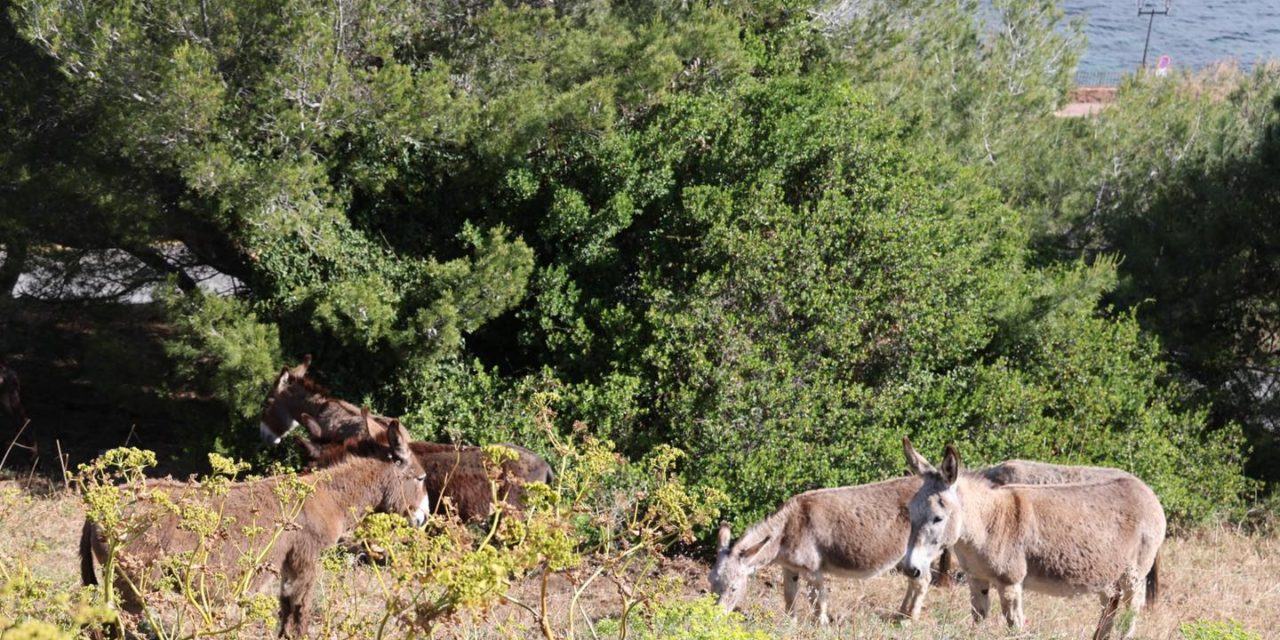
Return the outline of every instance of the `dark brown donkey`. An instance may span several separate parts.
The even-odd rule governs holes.
[[[295,438],[313,467],[322,468],[343,458],[343,449],[355,446],[365,438],[385,443],[386,429],[395,419],[373,414],[351,403],[329,397],[324,389],[305,376],[312,360],[308,355],[299,366],[282,369],[265,401],[260,423],[260,431],[269,442],[276,443],[288,433],[302,426],[307,436]],[[483,519],[492,513],[492,496],[482,448],[477,446],[414,442],[409,445],[426,472],[427,491],[437,511],[451,509],[464,521]],[[499,497],[515,507],[522,507],[523,485],[529,482],[550,482],[555,478],[551,466],[535,452],[515,444],[502,443],[517,454],[516,459],[503,463],[499,480]]]
[[[292,368],[283,368],[264,401],[260,424],[261,435],[268,443],[277,444],[290,432],[302,426],[302,414],[313,416],[320,430],[310,434],[314,442],[340,442],[352,438],[363,438],[367,436],[366,418],[362,415],[361,408],[348,402],[330,397],[327,390],[305,376],[313,359],[308,354],[300,364]],[[390,418],[375,415],[371,417],[382,429],[389,425]]]
[[[398,426],[388,432],[388,446],[368,441],[334,465],[300,478],[315,489],[303,502],[302,507],[249,576],[251,588],[261,588],[271,573],[280,573],[279,634],[296,638],[305,635],[310,594],[316,579],[320,554],[353,529],[366,511],[404,514],[416,524],[424,523],[429,510],[422,467],[409,450],[407,431]],[[275,491],[280,481],[279,477],[233,484],[224,496],[210,496],[193,490],[188,483],[160,480],[147,482],[147,489],[166,494],[177,503],[183,499],[219,502],[211,507],[235,521],[212,540],[206,570],[236,577],[244,571],[241,558],[262,546],[263,541],[250,539],[248,531],[256,525],[270,529],[288,518]],[[141,609],[140,596],[129,586],[143,580],[153,585],[162,575],[163,558],[194,550],[201,541],[196,534],[181,528],[177,517],[153,502],[139,501],[134,514],[154,517],[145,530],[131,535],[118,551],[118,587],[127,611],[137,614]],[[108,552],[99,529],[86,519],[80,543],[82,581],[86,584],[97,584],[93,561],[104,562]]]
[[[492,487],[485,463],[483,447],[414,441],[409,447],[425,471],[425,482],[431,503],[438,512],[455,514],[465,522],[486,519],[492,512]],[[552,483],[554,475],[550,465],[534,452],[514,444],[504,443],[500,445],[512,450],[517,458],[503,462],[498,478],[498,497],[516,508],[523,506],[524,484],[530,482]],[[364,440],[352,437],[342,442],[316,442],[296,433],[294,438],[313,468],[325,468],[344,460],[350,450],[358,448]],[[380,442],[386,438],[386,429],[379,430],[377,422],[369,416],[369,439]],[[311,416],[303,413],[301,422],[310,434],[322,429]],[[391,425],[400,425],[397,420],[391,418]]]
[[[38,452],[35,439],[28,431],[28,419],[21,400],[20,380],[16,372],[4,363],[0,363],[0,414],[7,417],[6,421],[11,423],[12,428],[0,432],[9,434],[0,441],[0,463],[7,459],[10,448],[15,447],[27,450],[33,459],[37,457]]]

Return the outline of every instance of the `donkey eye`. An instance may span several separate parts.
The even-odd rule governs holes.
[[[943,520],[943,516],[935,516],[932,520],[933,523],[939,523]]]

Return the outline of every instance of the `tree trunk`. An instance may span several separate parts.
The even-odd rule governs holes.
[[[20,276],[24,271],[28,255],[29,246],[26,238],[18,238],[7,241],[4,246],[5,250],[4,264],[0,264],[0,295],[13,296],[13,292]]]

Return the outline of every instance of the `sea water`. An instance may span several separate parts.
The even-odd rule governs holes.
[[[1222,60],[1233,60],[1245,68],[1262,61],[1280,58],[1280,0],[1173,0],[1170,14],[1154,16],[1147,63],[1150,68],[1155,66],[1161,55],[1168,55],[1172,67],[1197,69]],[[1134,71],[1141,63],[1149,16],[1138,16],[1138,0],[1060,0],[1062,8],[1071,16],[1083,16],[1086,20],[1085,33],[1089,42],[1078,67],[1082,75]],[[1164,10],[1164,0],[1148,0],[1148,5],[1160,10]]]

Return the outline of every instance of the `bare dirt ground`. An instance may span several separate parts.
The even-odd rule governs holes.
[[[1116,87],[1082,86],[1073,89],[1067,103],[1053,115],[1060,117],[1089,117],[1099,114],[1115,100]]]
[[[766,569],[752,583],[747,612],[751,625],[777,637],[826,638],[1088,638],[1100,611],[1095,597],[1057,598],[1031,592],[1025,599],[1028,626],[1023,634],[1010,634],[995,618],[976,628],[969,620],[967,588],[934,588],[928,595],[924,619],[906,626],[891,619],[906,584],[900,576],[888,575],[865,581],[829,579],[834,624],[826,629],[814,626],[805,611],[797,622],[784,617],[778,571]],[[1157,603],[1140,619],[1139,638],[1183,638],[1178,626],[1189,621],[1234,620],[1259,638],[1280,638],[1280,539],[1246,535],[1221,527],[1167,540],[1162,552],[1162,593]],[[19,482],[11,479],[0,481],[0,511],[0,562],[10,565],[20,560],[39,577],[70,588],[78,585],[77,543],[83,511],[78,498],[53,481]],[[441,637],[472,638],[536,637],[536,628],[529,614],[514,605],[504,604],[483,615],[463,615],[438,631]],[[323,578],[317,607],[376,607],[377,579],[370,568],[357,566]],[[619,615],[619,596],[615,585],[602,579],[585,592],[576,608],[579,637],[592,638],[583,616],[596,622]],[[687,557],[667,560],[658,573],[675,581],[676,596],[694,599],[705,593],[707,564]],[[571,584],[557,576],[550,581],[549,607],[562,630],[571,599]],[[512,596],[527,602],[536,602],[539,583],[534,577],[513,587]],[[340,591],[369,595],[369,602],[334,602]]]

